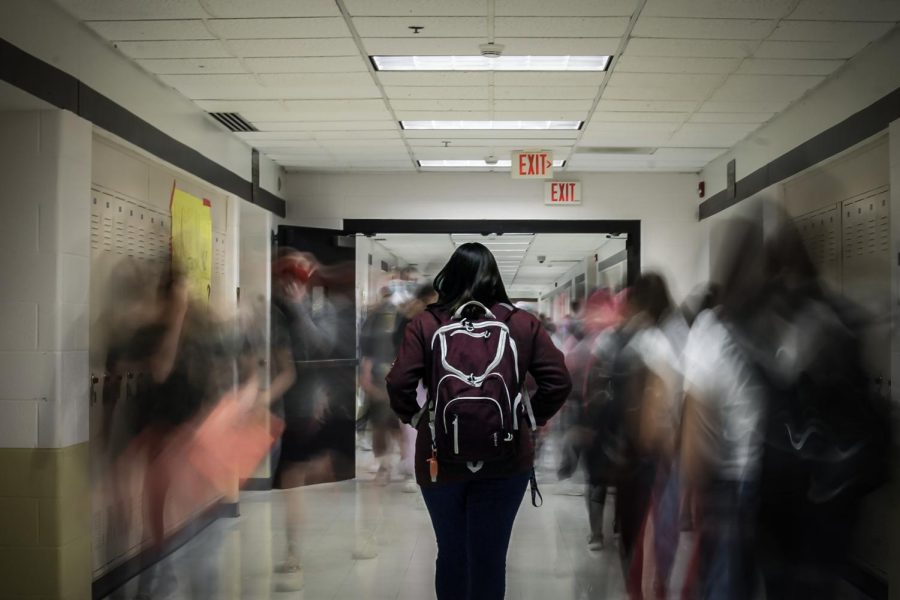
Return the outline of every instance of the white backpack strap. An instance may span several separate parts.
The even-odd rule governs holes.
[[[536,420],[534,416],[533,410],[531,402],[530,395],[525,384],[523,384],[522,391],[522,395],[528,417],[532,430],[537,430]]]
[[[454,312],[453,317],[455,319],[460,319],[465,308],[471,305],[477,306],[481,308],[485,311],[486,316],[493,319],[496,319],[495,315],[484,305],[477,301],[473,300],[467,302],[462,305]]]
[[[422,406],[420,410],[411,418],[410,424],[412,427],[417,429],[419,423],[428,410],[429,402],[426,402],[424,406]]]
[[[479,461],[475,462],[469,461],[467,463],[467,467],[472,473],[476,473],[483,467],[484,463],[483,461]]]

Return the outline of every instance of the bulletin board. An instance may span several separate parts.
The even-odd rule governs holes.
[[[192,298],[208,301],[210,295],[212,276],[212,224],[211,203],[207,200],[199,198],[173,186],[171,202],[172,246],[172,263],[182,269],[187,280]]]

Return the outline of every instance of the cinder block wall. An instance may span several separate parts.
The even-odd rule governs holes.
[[[92,125],[67,111],[0,112],[0,286],[0,583],[0,598],[84,599],[91,595],[91,532],[90,528],[88,306],[90,271],[89,255],[91,151]]]

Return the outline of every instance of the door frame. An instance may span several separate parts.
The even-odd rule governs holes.
[[[641,220],[548,220],[544,219],[516,220],[461,220],[381,219],[343,219],[343,235],[360,234],[373,237],[378,234],[492,234],[519,233],[552,234],[590,233],[616,235],[627,234],[626,245],[627,258],[626,271],[626,280],[628,285],[633,284],[641,271]]]

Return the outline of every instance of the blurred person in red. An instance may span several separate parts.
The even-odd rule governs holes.
[[[604,547],[603,514],[607,494],[608,476],[601,440],[603,413],[608,396],[605,385],[608,380],[607,372],[594,353],[595,349],[604,343],[603,339],[609,329],[617,326],[620,320],[619,308],[616,299],[605,290],[599,290],[589,297],[583,315],[583,338],[567,357],[567,366],[573,378],[573,389],[579,390],[578,423],[567,432],[567,446],[572,452],[570,466],[573,471],[579,461],[585,470],[586,482],[585,494],[590,530],[588,544],[589,550],[598,551]]]
[[[322,458],[321,435],[329,409],[327,382],[313,370],[297,371],[297,361],[329,358],[337,337],[337,317],[333,305],[326,301],[314,302],[310,292],[310,282],[320,268],[318,261],[310,254],[282,248],[272,266],[273,284],[271,326],[272,361],[271,384],[268,394],[273,413],[284,421],[284,431],[274,460],[278,485],[285,490],[286,546],[285,558],[276,568],[276,572],[290,576],[277,584],[284,592],[302,588],[301,536],[304,514],[302,487],[316,470],[330,470],[327,458]]]

